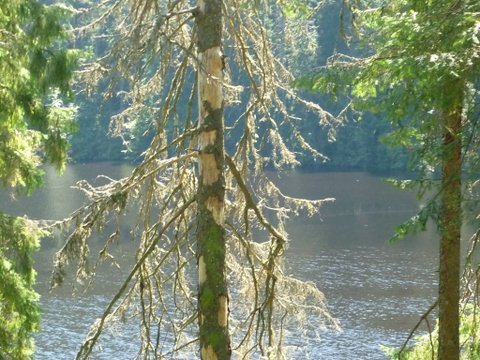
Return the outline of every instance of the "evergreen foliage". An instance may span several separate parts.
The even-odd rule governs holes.
[[[356,58],[337,53],[330,58],[326,69],[300,79],[297,83],[300,87],[333,94],[348,93],[352,95],[351,110],[363,113],[373,112],[388,119],[394,129],[384,141],[390,145],[407,149],[411,157],[411,167],[425,175],[431,173],[440,163],[439,141],[441,128],[438,119],[440,111],[450,108],[454,97],[461,89],[450,88],[452,77],[464,79],[468,85],[466,89],[467,119],[465,138],[477,139],[470,131],[475,129],[478,112],[478,77],[480,65],[479,44],[478,6],[478,1],[409,1],[403,0],[387,2],[375,8],[357,9],[354,15],[361,26],[359,34],[371,56]],[[367,6],[364,2],[359,1],[359,8]],[[451,90],[444,92],[445,87]]]
[[[70,86],[75,60],[75,54],[54,44],[65,37],[61,21],[69,12],[61,6],[47,6],[32,0],[0,0],[0,179],[5,187],[15,187],[29,193],[41,184],[43,173],[39,165],[46,161],[52,163],[59,170],[63,169],[67,160],[68,134],[75,128],[73,120],[74,109],[65,105],[63,100],[71,100],[73,95]],[[0,212],[0,359],[30,359],[33,351],[33,341],[30,335],[39,328],[38,294],[32,289],[35,279],[31,255],[38,247],[42,231],[36,229],[33,223],[21,218],[15,218]]]
[[[0,133],[2,138],[0,153],[0,177],[6,186],[24,186],[29,192],[41,183],[41,171],[38,167],[43,157],[61,170],[65,164],[68,145],[66,135],[74,129],[72,118],[73,109],[63,105],[62,98],[72,99],[72,94],[69,85],[75,63],[74,53],[58,47],[52,47],[52,42],[64,36],[59,20],[66,15],[66,10],[58,6],[44,6],[35,1],[1,1],[0,24],[1,33],[0,56],[1,81],[0,86]]]
[[[326,70],[299,81],[299,86],[331,93],[349,93],[352,97],[352,110],[359,112],[373,112],[388,119],[394,129],[386,139],[389,144],[406,149],[410,155],[410,166],[418,175],[418,182],[397,182],[403,187],[412,186],[416,188],[420,197],[434,193],[419,214],[398,228],[396,237],[401,239],[407,232],[424,229],[429,219],[434,219],[441,236],[440,248],[439,285],[439,359],[456,359],[459,353],[458,320],[460,261],[460,233],[462,221],[461,202],[470,199],[462,198],[462,173],[471,174],[479,169],[472,159],[477,159],[480,138],[477,128],[479,118],[480,30],[480,3],[474,0],[456,1],[436,1],[398,0],[400,1],[371,2],[355,1],[356,29],[371,55],[361,58],[355,58],[340,54],[334,54]],[[467,188],[476,182],[466,177]]]
[[[35,275],[31,254],[38,249],[40,238],[44,233],[28,224],[26,219],[12,217],[4,214],[0,214],[0,281],[1,285],[0,292],[0,355],[2,359],[30,359],[33,353],[33,341],[31,337],[31,333],[39,330],[40,310],[38,304],[39,295],[32,288],[35,282]]]

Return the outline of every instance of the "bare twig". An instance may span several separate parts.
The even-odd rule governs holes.
[[[398,353],[399,358],[400,357],[401,353],[406,350],[407,345],[408,343],[412,338],[414,334],[417,330],[423,321],[426,321],[428,325],[428,317],[433,310],[437,307],[439,301],[435,301],[420,318],[419,320],[414,327],[413,327]]]

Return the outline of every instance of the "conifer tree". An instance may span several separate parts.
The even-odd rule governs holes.
[[[204,359],[229,359],[232,353],[245,358],[260,356],[276,359],[288,357],[283,346],[284,334],[297,324],[295,330],[316,331],[323,324],[336,328],[336,322],[328,315],[322,294],[313,284],[304,283],[284,274],[281,260],[288,243],[283,221],[288,217],[301,211],[315,216],[324,200],[297,199],[283,195],[264,171],[267,165],[276,168],[298,165],[296,154],[289,147],[294,140],[301,148],[321,158],[296,129],[297,118],[288,113],[289,104],[298,103],[319,116],[321,122],[326,125],[333,117],[318,106],[303,99],[291,86],[292,74],[286,65],[287,59],[277,54],[272,43],[277,42],[278,33],[273,32],[277,19],[283,23],[284,32],[299,29],[295,34],[313,36],[308,19],[313,11],[305,2],[268,2],[201,0],[192,8],[189,1],[169,1],[162,3],[148,0],[103,2],[78,11],[84,25],[77,28],[79,36],[96,31],[105,21],[115,34],[106,55],[85,64],[80,73],[86,86],[90,88],[106,78],[110,81],[104,97],[121,94],[129,106],[113,118],[112,127],[117,134],[123,135],[141,119],[155,123],[156,133],[141,161],[129,176],[100,187],[94,187],[83,182],[78,184],[92,201],[59,224],[68,234],[67,241],[57,254],[53,285],[62,283],[69,262],[76,262],[79,281],[94,276],[96,268],[89,265],[93,257],[89,252],[90,235],[110,219],[117,221],[117,228],[107,239],[99,255],[101,261],[114,259],[113,242],[121,236],[120,216],[133,202],[139,205],[139,215],[132,236],[138,244],[133,265],[121,286],[91,331],[77,355],[78,360],[87,358],[94,352],[104,330],[110,324],[128,314],[137,315],[141,330],[138,356],[146,358],[194,352]],[[228,155],[224,149],[225,138],[236,144],[234,152]],[[224,109],[239,105],[235,116],[224,117]],[[300,324],[297,319],[311,315],[318,323]],[[291,137],[288,141],[280,136],[280,127],[286,127]]]
[[[71,53],[54,46],[55,42],[64,37],[60,19],[66,15],[64,8],[42,5],[32,0],[1,0],[0,5],[0,178],[5,188],[15,188],[19,191],[30,193],[41,184],[42,171],[39,166],[46,162],[53,163],[60,171],[65,165],[68,147],[67,136],[73,129],[73,108],[63,105],[62,99],[71,98],[70,82],[75,61]],[[30,359],[34,350],[32,333],[39,330],[39,316],[38,295],[33,289],[35,274],[33,268],[32,253],[39,247],[39,238],[45,234],[26,218],[17,218],[0,212],[0,359]]]
[[[462,219],[462,202],[467,198],[462,195],[462,173],[469,174],[478,170],[476,163],[479,137],[477,124],[479,111],[480,30],[478,18],[480,3],[476,1],[399,0],[382,2],[379,7],[371,8],[368,2],[356,1],[353,10],[355,27],[370,56],[362,58],[354,58],[339,54],[332,56],[326,70],[299,81],[299,85],[318,90],[348,92],[353,96],[352,109],[358,112],[373,112],[385,116],[393,127],[393,132],[384,140],[389,144],[406,148],[410,152],[412,169],[418,174],[417,181],[397,182],[399,186],[416,188],[420,197],[434,193],[420,213],[397,229],[396,237],[401,237],[410,232],[425,229],[428,219],[435,220],[440,236],[440,246],[438,308],[439,312],[438,359],[445,360],[459,359],[459,307],[461,302],[460,285],[460,251]],[[473,183],[467,176],[465,188],[470,190]],[[438,173],[440,181],[435,180]]]

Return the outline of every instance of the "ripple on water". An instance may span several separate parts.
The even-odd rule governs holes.
[[[403,342],[424,311],[429,307],[435,296],[437,277],[435,271],[435,258],[421,256],[406,250],[393,253],[374,248],[358,248],[335,250],[327,249],[316,255],[291,256],[287,264],[290,273],[298,274],[305,279],[315,278],[317,286],[325,293],[331,313],[339,320],[343,331],[338,333],[329,332],[322,334],[322,340],[315,345],[315,353],[323,359],[387,359],[380,346],[399,347]]]
[[[42,319],[42,331],[36,335],[36,344],[37,350],[35,360],[68,359],[74,359],[89,330],[89,326],[100,316],[109,299],[105,296],[94,295],[88,296],[65,296],[59,297],[44,295],[41,302],[43,312]],[[109,344],[101,348],[103,351],[95,355],[92,359],[127,359],[132,357],[126,354],[135,354],[137,350],[138,329],[134,326],[129,325],[117,333],[108,330],[104,335],[100,344]]]

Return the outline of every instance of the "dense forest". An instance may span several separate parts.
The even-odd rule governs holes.
[[[391,131],[391,127],[380,115],[364,114],[351,114],[333,127],[323,126],[312,113],[307,113],[300,108],[292,106],[291,114],[302,119],[297,129],[304,134],[310,145],[320,152],[325,158],[317,159],[307,154],[301,154],[299,167],[306,170],[360,170],[374,172],[402,174],[408,172],[407,155],[403,149],[394,148],[381,141],[382,137]],[[111,90],[112,97],[104,98],[106,84],[100,85],[95,94],[88,97],[81,93],[75,98],[78,108],[77,121],[78,131],[72,134],[70,157],[75,162],[122,161],[138,162],[150,143],[155,133],[155,124],[147,115],[134,121],[130,130],[125,134],[119,134],[112,126],[110,119],[128,107],[128,102],[120,95],[128,90],[128,84],[117,84],[116,90]],[[308,34],[318,45],[308,59],[300,59],[292,53],[291,58],[297,74],[306,73],[308,69],[324,67],[335,51],[344,51],[351,54],[360,53],[357,44],[348,42],[341,34],[342,27],[349,27],[348,20],[341,20],[342,1],[333,1],[326,4],[312,19],[312,32]],[[347,104],[347,97],[333,99],[330,95],[317,92],[305,94],[308,100],[322,105],[327,111],[339,113]],[[85,51],[90,51],[92,56],[101,57],[108,51],[109,42],[105,36],[76,41],[76,46]],[[238,109],[227,109],[226,120],[239,118]],[[238,74],[237,83],[245,83],[247,75],[232,67],[231,71]],[[235,143],[227,143],[227,148],[232,153]],[[289,130],[284,130],[283,134],[286,138]],[[290,51],[284,48],[283,52]]]
[[[36,272],[32,256],[46,237],[61,239],[53,261],[52,290],[73,279],[75,290],[87,291],[106,263],[116,267],[120,238],[129,237],[136,251],[119,256],[129,258],[118,287],[76,352],[76,359],[88,359],[102,352],[104,334],[122,322],[136,322],[139,337],[135,337],[137,359],[196,357],[206,360],[238,358],[289,359],[289,334],[302,333],[295,341],[306,340],[313,327],[338,332],[339,324],[331,314],[320,288],[285,271],[284,258],[290,241],[286,224],[295,216],[315,217],[331,198],[309,199],[284,194],[267,172],[298,168],[314,171],[355,170],[402,175],[390,181],[399,188],[413,190],[422,201],[415,215],[392,230],[394,241],[434,226],[439,236],[437,299],[420,318],[401,348],[385,350],[393,359],[474,359],[480,356],[478,333],[479,270],[477,246],[480,236],[477,221],[465,251],[462,247],[462,229],[468,219],[478,219],[480,24],[480,3],[476,0],[354,0],[308,1],[178,0],[161,2],[154,0],[68,0],[62,1],[0,0],[0,176],[6,189],[29,195],[42,184],[43,164],[52,164],[61,173],[69,162],[127,162],[133,165],[129,174],[116,180],[105,176],[102,186],[80,180],[76,186],[87,198],[83,205],[60,220],[34,220],[0,212],[0,359],[31,359],[35,350],[32,334],[39,330],[41,309],[34,286]],[[425,321],[428,333],[412,342],[414,333]],[[439,319],[432,329],[428,319],[433,314]]]

